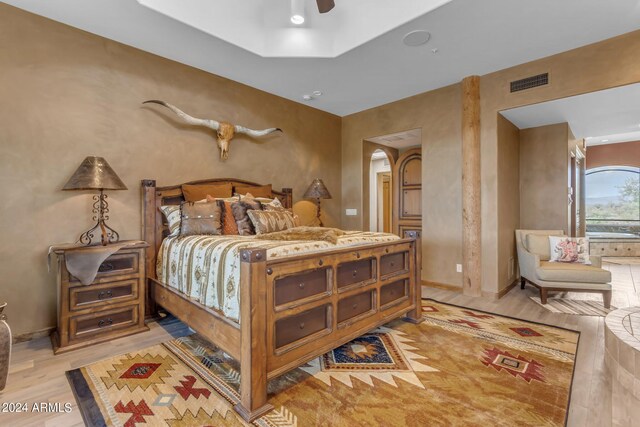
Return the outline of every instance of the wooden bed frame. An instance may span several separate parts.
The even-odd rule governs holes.
[[[390,242],[363,245],[281,259],[267,260],[265,249],[245,249],[241,251],[240,290],[240,324],[230,320],[217,311],[190,299],[182,293],[160,282],[156,276],[156,258],[162,241],[168,232],[166,221],[158,209],[161,205],[178,204],[183,201],[181,186],[157,187],[154,180],[142,180],[143,238],[151,245],[147,251],[148,305],[154,313],[157,303],[239,362],[241,372],[239,401],[234,408],[246,421],[251,421],[274,408],[267,401],[267,381],[301,365],[395,318],[406,316],[407,321],[421,323],[420,250],[418,231],[407,232],[404,239]],[[185,184],[230,183],[234,185],[260,185],[237,179],[212,179]],[[287,188],[272,193],[289,209],[292,205],[292,190]]]

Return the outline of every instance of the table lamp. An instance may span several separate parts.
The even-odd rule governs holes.
[[[119,239],[119,234],[113,229],[106,224],[109,211],[106,194],[104,194],[104,190],[126,190],[127,188],[122,181],[104,158],[93,156],[86,157],[62,189],[66,191],[73,190],[99,190],[99,195],[93,195],[94,202],[92,211],[93,215],[93,220],[97,222],[92,228],[81,234],[78,240],[81,244],[91,245],[94,237],[94,233],[99,227],[101,235],[101,242],[104,247],[110,243],[116,243]]]
[[[321,210],[320,199],[330,199],[332,198],[322,179],[316,178],[310,185],[304,194],[302,198],[309,199],[315,199],[317,206],[317,213],[316,215],[319,222],[320,227],[324,227],[321,218]]]

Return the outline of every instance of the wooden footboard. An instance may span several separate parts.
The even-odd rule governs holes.
[[[267,401],[267,381],[290,370],[391,320],[403,316],[415,323],[421,322],[420,250],[419,233],[407,232],[404,239],[390,242],[357,246],[281,259],[267,260],[265,249],[245,249],[241,251],[240,290],[240,324],[233,323],[216,311],[195,302],[156,280],[154,275],[150,281],[152,299],[241,363],[240,400],[235,409],[246,421],[251,421],[273,408]]]

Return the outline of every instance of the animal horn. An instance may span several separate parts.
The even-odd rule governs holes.
[[[219,128],[219,122],[209,119],[201,119],[193,117],[187,114],[173,105],[159,100],[148,100],[143,102],[143,104],[150,103],[154,103],[165,106],[171,110],[188,124],[192,125],[196,125],[205,126],[217,131]]]
[[[272,128],[261,130],[255,130],[244,127],[243,126],[235,125],[235,132],[237,133],[241,133],[249,135],[253,137],[261,137],[277,131],[283,132],[280,128]]]

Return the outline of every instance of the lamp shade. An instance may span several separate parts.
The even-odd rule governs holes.
[[[62,190],[126,190],[127,188],[122,181],[104,158],[93,156],[87,156],[77,169],[72,176],[64,186]]]
[[[323,179],[315,178],[304,194],[302,198],[309,199],[331,199],[332,197],[322,180]]]

